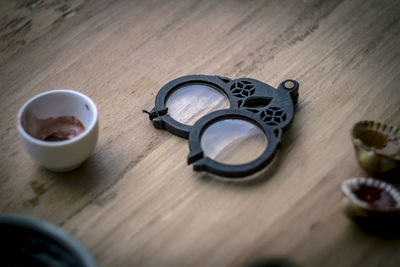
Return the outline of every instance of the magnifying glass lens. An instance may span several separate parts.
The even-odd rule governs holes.
[[[229,101],[225,94],[213,87],[203,84],[191,84],[180,87],[171,93],[171,95],[167,98],[166,103],[168,110],[168,114],[175,120],[181,123],[192,126],[195,122],[203,116],[214,111],[222,109],[226,109],[230,107]]]
[[[234,165],[236,165],[248,163],[258,158],[266,149],[268,144],[267,139],[263,131],[259,127],[252,123],[241,119],[224,119],[211,124],[203,133],[201,137],[201,145],[204,155],[220,163]]]

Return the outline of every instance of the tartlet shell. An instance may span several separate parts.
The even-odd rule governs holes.
[[[362,168],[368,172],[377,174],[389,171],[400,166],[400,129],[394,126],[374,121],[360,121],[354,125],[351,133],[351,137],[354,147],[358,163]],[[396,150],[392,153],[388,153],[384,150],[389,145]]]
[[[341,187],[342,191],[345,196],[344,201],[344,211],[347,216],[354,219],[354,218],[391,219],[400,219],[400,191],[390,184],[382,181],[370,178],[351,178],[343,181]],[[378,208],[373,206],[366,202],[361,200],[354,195],[353,190],[361,185],[365,185],[373,187],[382,189],[389,193],[393,197],[396,202],[396,206],[392,207],[384,208]]]

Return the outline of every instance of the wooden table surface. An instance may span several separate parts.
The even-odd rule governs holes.
[[[269,1],[162,1],[6,0],[0,2],[0,151],[0,212],[5,213],[19,213],[45,219],[67,230],[85,244],[101,266],[244,266],[258,259],[273,257],[283,257],[302,266],[400,266],[400,240],[393,238],[384,239],[364,233],[342,214],[340,183],[348,177],[371,176],[358,168],[349,135],[352,125],[359,120],[372,119],[396,125],[400,125],[400,2],[395,0]],[[218,181],[203,173],[196,173],[185,163],[189,145],[186,140],[154,128],[141,109],[152,109],[159,88],[173,78],[190,74],[214,74],[234,78],[251,77],[275,86],[288,77],[300,82],[300,96],[293,125],[285,135],[276,170],[256,183],[231,183]],[[41,91],[64,88],[80,91],[92,98],[98,106],[100,117],[100,138],[93,155],[78,170],[62,174],[49,172],[32,161],[24,150],[16,129],[16,114],[24,102]]]

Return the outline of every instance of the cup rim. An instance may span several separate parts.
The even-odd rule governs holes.
[[[20,109],[18,113],[17,120],[17,127],[19,132],[23,138],[33,143],[44,146],[51,147],[55,147],[64,146],[69,144],[74,143],[82,139],[90,133],[98,122],[98,111],[95,103],[87,96],[77,91],[66,89],[54,89],[56,90],[51,90],[40,93],[34,96],[24,103],[24,104]],[[71,139],[60,141],[50,142],[37,139],[28,134],[22,125],[21,119],[24,112],[29,105],[36,100],[46,95],[53,94],[55,93],[61,93],[74,94],[87,100],[91,110],[93,111],[93,119],[89,125],[84,132],[75,137]]]

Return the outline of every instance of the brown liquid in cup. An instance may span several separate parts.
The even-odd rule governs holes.
[[[32,114],[27,114],[25,122],[23,126],[28,134],[37,139],[51,142],[68,140],[74,138],[86,130],[80,120],[73,116],[67,116],[53,117],[42,119],[38,118]]]
[[[372,207],[380,209],[395,207],[397,203],[396,201],[390,193],[383,189],[366,185],[360,185],[358,189],[354,190],[354,194],[361,200],[366,202],[370,204]]]

